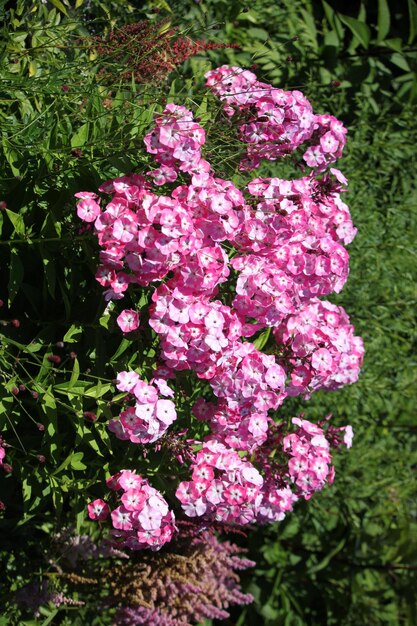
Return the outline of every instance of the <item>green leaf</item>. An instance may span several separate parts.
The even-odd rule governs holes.
[[[107,330],[108,330],[108,326],[110,318],[111,318],[111,314],[106,312],[99,318],[99,322],[100,326],[101,326]]]
[[[164,10],[170,13],[172,13],[172,10],[170,6],[166,0],[153,0],[153,7]]]
[[[336,32],[339,42],[343,41],[344,32],[344,28],[342,25],[340,20],[336,14],[335,10],[324,0],[322,0],[323,7],[327,20],[334,31]]]
[[[28,67],[28,71],[29,77],[31,77],[35,76],[38,70],[38,66],[35,61],[30,61]]]
[[[246,32],[249,37],[260,40],[265,43],[270,37],[269,33],[265,30],[261,28],[255,27],[250,27]]]
[[[368,48],[371,38],[371,32],[369,26],[365,23],[351,17],[339,14],[340,20],[347,26],[362,45],[366,49]]]
[[[272,606],[268,604],[267,604],[263,606],[262,607],[260,611],[261,615],[267,620],[277,620],[277,619],[279,615],[278,610]]]
[[[21,236],[25,236],[25,226],[24,221],[22,215],[15,213],[8,209],[6,209],[6,213],[10,220],[14,228],[15,233]]]
[[[24,274],[24,267],[20,258],[19,252],[16,248],[12,248],[10,258],[10,268],[8,288],[8,302],[10,306],[15,298],[19,290],[23,280]]]
[[[336,31],[334,30],[330,30],[332,31],[327,32],[324,37],[324,42],[325,46],[330,46],[333,48],[338,48],[340,45],[340,40]]]
[[[22,480],[22,491],[23,501],[25,504],[30,502],[32,494],[32,487],[26,478]]]
[[[77,358],[74,359],[73,369],[69,383],[68,388],[69,389],[71,389],[75,384],[78,380],[80,372],[79,364]]]
[[[84,456],[84,452],[76,452],[72,457],[70,464],[72,469],[76,471],[79,471],[84,470],[88,467],[80,460],[82,460]]]
[[[79,337],[76,336],[82,333],[82,327],[77,325],[73,324],[69,329],[65,335],[64,334],[63,341],[65,343],[74,343],[78,341],[79,341]]]
[[[111,317],[111,314],[114,309],[115,303],[111,301],[107,305],[99,319],[99,324],[103,327],[107,329],[108,329],[108,324]]]
[[[402,39],[398,37],[399,38],[394,38],[386,39],[384,42],[385,45],[390,48],[398,52],[402,52],[402,47],[403,41]]]
[[[335,15],[336,15],[334,9],[325,1],[327,0],[322,0],[323,9],[326,16],[326,18],[330,25],[334,28],[335,26],[335,21],[334,23]]]
[[[114,363],[127,349],[131,344],[132,342],[125,338],[123,338],[119,346],[116,351],[111,358],[109,362]]]
[[[113,386],[109,383],[102,384],[99,380],[98,384],[91,388],[84,391],[85,396],[90,397],[97,399],[101,397],[107,393],[112,387]]]
[[[301,13],[303,17],[304,23],[304,28],[308,36],[310,41],[316,51],[318,49],[317,32],[315,21],[313,15],[309,12],[301,8]]]
[[[34,342],[33,343],[29,343],[28,345],[24,347],[25,351],[29,352],[30,353],[35,353],[39,351],[43,346],[45,344],[38,342],[39,343]]]
[[[67,10],[66,9],[62,2],[59,0],[50,0],[51,4],[54,6],[65,15],[68,16]]]
[[[82,443],[83,445],[88,444],[98,456],[103,457],[103,454],[92,432],[83,421],[76,421],[75,423],[76,435],[77,433],[75,444],[76,446]],[[95,426],[95,431],[98,435],[100,439],[111,452],[111,450],[107,428],[104,424],[101,425],[97,423]],[[102,431],[99,430],[101,426]]]
[[[41,626],[48,626],[56,616],[58,614],[59,610],[58,608],[55,608],[50,614],[40,625]]]
[[[414,40],[416,36],[417,32],[417,3],[413,0],[408,0],[409,21],[410,25],[409,34],[408,44],[411,44]]]
[[[45,393],[42,395],[41,402],[41,407],[47,418],[46,432],[50,441],[49,450],[51,458],[55,463],[57,461],[58,453],[58,426],[56,404],[52,391],[52,386],[49,386]]]
[[[68,467],[70,464],[74,454],[72,451],[67,457],[58,467],[58,468],[51,473],[51,476],[55,476]]]
[[[20,171],[15,164],[19,159],[17,152],[12,148],[6,138],[4,137],[2,142],[4,155],[11,169],[14,176],[20,176]]]
[[[84,146],[88,138],[89,123],[84,123],[73,136],[71,139],[71,147],[74,148],[78,148]]]
[[[406,72],[410,72],[410,67],[406,58],[402,54],[398,53],[395,53],[391,55],[390,60],[392,63]]]
[[[269,338],[271,333],[271,327],[269,327],[261,333],[253,342],[253,344],[258,350],[262,350],[265,346],[268,341]]]
[[[54,385],[54,391],[70,396],[83,396],[85,388],[89,386],[90,382],[79,380],[71,387],[70,381],[64,382],[66,383],[61,383]]]
[[[377,43],[381,43],[389,32],[390,28],[390,13],[389,6],[387,0],[378,0],[378,10],[377,29],[378,33],[377,38]]]
[[[57,479],[51,475],[49,477],[49,481],[51,492],[53,503],[58,515],[59,515],[62,510],[63,500],[63,496],[62,489]]]

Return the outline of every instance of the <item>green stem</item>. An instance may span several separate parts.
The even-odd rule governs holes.
[[[78,241],[90,239],[92,238],[91,234],[87,235],[83,235],[75,236],[71,238],[52,237],[48,238],[24,239],[12,239],[0,241],[0,245],[5,245],[28,244],[41,244],[47,242],[60,242],[62,243]]]

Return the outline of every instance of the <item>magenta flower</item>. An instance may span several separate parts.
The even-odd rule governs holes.
[[[96,201],[92,198],[87,198],[80,201],[77,206],[77,214],[79,218],[86,222],[93,222],[97,218],[100,213],[100,207]]]
[[[131,309],[124,309],[119,315],[116,320],[118,325],[124,334],[136,330],[139,326],[139,314],[135,311]]]
[[[112,511],[111,515],[113,526],[116,529],[126,531],[133,529],[132,520],[132,513],[123,506],[120,506],[113,511]]]
[[[88,504],[88,509],[89,519],[96,520],[100,521],[105,520],[110,512],[110,509],[107,503],[100,499],[96,499],[96,500]]]

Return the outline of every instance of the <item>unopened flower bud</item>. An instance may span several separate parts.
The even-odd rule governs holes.
[[[15,328],[19,328],[20,326],[20,321],[18,319],[15,319],[11,320],[11,325]]]
[[[45,428],[45,426],[41,423],[37,422],[39,423],[36,423],[36,425],[38,429],[40,432],[44,432]]]
[[[51,354],[52,355],[48,355],[47,360],[52,363],[56,364],[60,364],[61,362],[61,358],[59,355]]]
[[[44,455],[38,454],[40,455],[36,455],[37,460],[41,463],[45,463],[46,461],[46,457]]]
[[[13,469],[11,465],[8,463],[4,463],[0,465],[4,472],[8,474],[12,473]]]
[[[97,419],[97,415],[93,412],[89,411],[85,411],[83,414],[84,418],[88,419],[90,421],[95,422]]]

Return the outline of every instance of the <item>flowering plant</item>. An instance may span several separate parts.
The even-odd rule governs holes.
[[[109,422],[109,429],[122,441],[159,446],[169,428],[184,428],[175,406],[179,399],[178,376],[181,371],[189,371],[194,388],[191,425],[176,434],[183,444],[183,453],[170,449],[189,479],[178,481],[175,492],[184,516],[234,525],[281,520],[299,498],[307,499],[334,479],[331,450],[343,444],[350,448],[353,433],[350,426],[324,428],[330,416],[316,425],[301,416],[280,424],[278,409],[289,395],[307,398],[318,389],[335,389],[357,380],[363,357],[363,341],[355,335],[345,310],[319,298],[341,290],[348,276],[348,254],[345,248],[357,234],[341,194],[348,184],[340,170],[330,167],[342,154],[347,129],[331,115],[315,115],[308,100],[299,91],[287,92],[258,81],[253,73],[237,67],[224,66],[207,73],[207,86],[219,97],[225,114],[234,124],[244,152],[238,167],[243,173],[257,168],[262,161],[292,156],[304,175],[293,180],[257,177],[241,190],[231,181],[217,177],[204,153],[206,131],[188,108],[170,103],[155,118],[155,126],[145,137],[146,151],[155,157],[158,167],[142,174],[132,174],[104,182],[98,191],[110,198],[103,202],[95,192],[78,192],[77,216],[93,226],[101,251],[96,277],[108,301],[122,300],[127,291],[139,287],[149,295],[151,304],[138,310],[124,309],[116,320],[123,333],[144,329],[147,322],[158,339],[161,363],[152,371],[119,371],[116,388],[125,394],[123,411]],[[123,471],[109,479],[111,488],[124,490],[120,506],[111,513],[115,539],[130,549],[158,548],[175,534],[175,517],[164,497],[135,472]],[[92,519],[103,519],[110,509],[101,499],[88,507]]]

